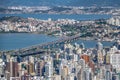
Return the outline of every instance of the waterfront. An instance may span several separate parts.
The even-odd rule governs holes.
[[[52,41],[59,39],[59,37],[55,37],[42,34],[38,34],[28,33],[1,33],[0,36],[0,50],[9,50],[22,48],[27,47],[34,45],[40,44]],[[88,41],[82,40],[77,40],[79,41],[75,41],[79,44],[84,43],[86,48],[90,48],[95,47],[95,46],[97,43],[97,41],[91,40],[86,40]],[[111,46],[113,42],[102,42],[104,46]]]
[[[0,14],[0,18],[6,16],[17,16],[25,18],[29,18],[27,17],[33,18],[47,20],[49,18],[53,19],[51,20],[64,19],[69,19],[82,20],[91,20],[102,19],[106,19],[111,18],[111,15],[101,14],[69,14],[71,15],[63,14]]]
[[[0,36],[0,50],[8,50],[22,48],[34,45],[48,42],[49,42],[57,39],[59,39],[54,37],[41,34],[37,34],[27,33],[1,33]]]
[[[55,40],[59,39],[58,38],[45,35],[41,34],[37,34],[25,33],[3,33],[1,34],[0,35],[0,50],[6,50],[17,49],[26,47],[38,44],[49,42]],[[92,14],[86,15],[87,14],[79,15],[73,14],[69,15],[61,14],[1,14],[0,17],[9,16],[17,16],[26,18],[30,17],[40,19],[47,20],[49,18],[53,19],[51,20],[64,19],[68,19],[83,20],[91,20],[100,19],[104,19],[102,18],[106,19],[112,17],[109,15],[101,15],[95,14],[97,15]],[[97,42],[98,41],[90,41],[92,40],[88,41],[80,40],[76,42],[79,43],[79,44],[83,42],[84,43],[86,48],[88,48],[95,47],[95,46]],[[110,42],[103,42],[103,45],[106,46],[111,46],[112,43]]]
[[[0,80],[120,80],[120,22],[120,12],[119,1],[107,0],[103,1],[97,0],[98,1],[92,0],[68,0],[64,2],[65,0],[35,0],[3,0],[0,4]]]

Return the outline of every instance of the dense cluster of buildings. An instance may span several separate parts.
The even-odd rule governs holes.
[[[28,18],[28,19],[24,21],[25,20],[21,21],[23,20],[19,21],[21,20],[11,22],[11,21],[8,20],[7,22],[6,20],[1,22],[0,21],[0,25],[1,27],[0,26],[0,31],[5,32],[40,32],[45,31],[43,32],[51,31],[52,32],[53,31],[60,30],[60,27],[54,22],[50,20],[52,19],[45,20],[41,20],[30,18]]]
[[[0,32],[14,32],[12,33],[17,32],[28,32],[28,33],[30,32],[35,33],[33,32],[38,33],[43,33],[48,34],[56,32],[61,33],[57,35],[61,35],[63,34],[62,31],[61,26],[66,25],[72,25],[76,23],[79,23],[79,21],[69,19],[65,19],[51,20],[51,18],[48,18],[48,20],[44,20],[31,18],[26,18],[28,19],[21,18],[21,19],[18,17],[5,17],[9,19],[7,19],[0,21]],[[66,31],[65,31],[64,34],[68,32]]]
[[[71,19],[65,19],[51,20],[51,18],[50,18],[47,20],[43,20],[31,18],[27,18],[13,17],[7,17],[3,18],[0,22],[0,32],[24,32],[31,33],[29,32],[36,33],[44,33],[49,35],[62,36],[62,35],[66,36],[70,36],[78,34],[82,35],[81,36],[81,38],[96,39],[107,41],[111,41],[120,39],[120,29],[119,25],[120,27],[120,22],[119,17],[113,17],[107,20],[102,19],[100,20],[84,21],[79,21]]]
[[[109,47],[104,47],[102,43],[98,42],[98,43],[95,48],[85,48],[84,44],[76,44],[78,43],[72,44],[64,44],[64,46],[57,49],[56,51],[52,52],[46,52],[45,54],[39,55],[21,57],[20,55],[16,56],[12,56],[9,54],[3,53],[0,58],[0,80],[120,80],[120,68],[119,70],[120,64],[120,42],[115,43],[113,46]],[[85,37],[95,39],[109,40],[107,39],[114,40],[120,40],[120,20],[117,18],[112,18],[106,21],[105,20],[95,21],[79,21],[67,19],[50,20],[52,19],[44,20],[30,18],[26,19],[22,19],[15,17],[12,18],[12,19],[8,17],[8,20],[2,20],[0,23],[0,32],[38,32],[49,33],[59,31],[59,35],[65,35],[73,31],[78,33],[75,33],[81,35],[81,37]]]
[[[76,44],[78,43],[72,44],[64,44],[64,46],[60,48],[56,51],[52,53],[53,52],[49,52],[45,54],[38,56],[40,55],[34,56],[28,56],[24,57],[16,56],[16,57],[8,55],[2,54],[0,60],[0,80],[120,80],[120,43],[118,42],[114,44],[114,46],[107,48],[103,47],[103,44],[99,42],[96,44],[96,48],[85,48],[84,44]]]
[[[107,21],[107,22],[112,25],[120,26],[120,16],[115,16],[111,18]]]

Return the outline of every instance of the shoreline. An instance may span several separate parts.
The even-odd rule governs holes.
[[[0,32],[0,34],[9,34],[7,33],[12,34],[16,33],[23,34],[23,33],[30,34],[41,34],[49,36],[52,36],[57,38],[61,38],[63,36],[58,36],[51,34],[53,35],[50,35],[46,33],[42,32],[43,33],[39,32]],[[98,39],[98,40],[93,37],[89,38],[91,37],[87,37],[85,38],[79,38],[79,40],[85,40],[86,41],[91,40],[103,42],[103,41],[106,42],[112,42],[117,40],[112,40],[108,38],[107,40],[102,39]],[[68,37],[72,37],[70,36],[65,36]],[[73,36],[74,36],[74,35],[73,34]]]
[[[114,41],[110,41],[100,40],[96,40],[93,38],[94,39],[90,38],[80,38],[74,41],[84,40],[82,41],[95,41],[99,42],[97,41],[104,42],[116,42]],[[0,52],[6,52],[13,51],[21,49],[22,48],[17,48],[19,49],[15,49],[5,50],[0,50]],[[43,34],[48,36],[52,36],[54,35],[51,35]],[[61,38],[60,37],[60,36],[54,36],[55,37]],[[37,33],[30,33],[32,34],[39,34]],[[10,33],[13,34],[15,33]],[[25,33],[28,34],[29,34],[29,33]],[[30,45],[33,46],[35,45]],[[7,34],[6,32],[5,34]],[[22,34],[21,32],[20,34]],[[74,42],[73,40],[72,42]],[[29,45],[28,47],[30,47]],[[24,46],[23,48],[25,48]],[[4,33],[3,32],[3,34],[4,34]]]

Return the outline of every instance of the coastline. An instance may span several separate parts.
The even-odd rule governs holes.
[[[85,41],[95,41],[95,43],[99,41],[102,42],[115,42],[113,41],[109,41],[101,40],[97,40],[93,38],[80,38],[76,40],[75,41],[80,41],[78,40],[82,41],[80,40]],[[11,51],[17,50],[22,48],[18,48],[18,49],[5,50],[0,50],[0,52],[5,51],[5,52],[8,51],[8,52]],[[60,36],[56,36],[44,34],[42,34],[48,36],[55,37],[60,39]],[[32,34],[40,34],[38,33],[30,33]],[[13,34],[15,33],[10,33]],[[29,33],[25,33],[28,34],[29,34]],[[7,34],[6,32],[5,34]],[[21,32],[20,34],[22,34]],[[31,46],[33,46],[32,44]],[[24,46],[23,48],[25,48]],[[4,33],[3,32],[3,34],[4,34]],[[41,43],[40,42],[40,44],[41,44]],[[29,46],[28,45],[28,47],[29,47]],[[74,41],[73,41],[73,42],[74,42]]]
[[[52,34],[50,35],[46,33],[42,32],[43,33],[39,32],[0,32],[0,34],[9,34],[7,33],[11,34],[18,33],[22,34],[22,33],[35,34],[43,34],[48,36],[52,36],[57,38],[61,38],[62,36],[57,35],[57,36]],[[93,37],[89,38],[91,37],[86,37],[84,38],[79,38],[79,40],[85,40],[85,41],[89,40],[100,41],[100,42],[105,41],[110,42],[117,41],[113,39],[96,39]],[[72,37],[70,36],[64,36],[67,37]],[[74,36],[73,34],[72,36]]]

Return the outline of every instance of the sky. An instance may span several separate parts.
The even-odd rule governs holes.
[[[0,0],[0,6],[91,6],[95,5],[100,6],[120,6],[120,0]]]

